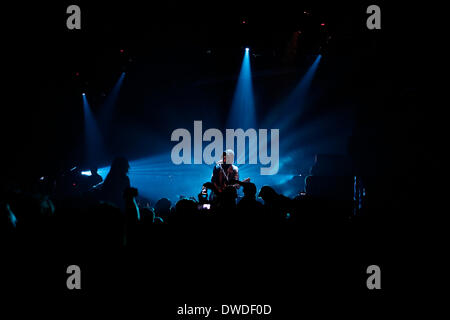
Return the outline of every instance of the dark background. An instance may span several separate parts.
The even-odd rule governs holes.
[[[386,171],[385,164],[398,174],[412,171],[408,164],[420,148],[421,140],[418,128],[422,110],[415,96],[420,72],[420,29],[414,21],[414,6],[395,6],[382,3],[382,30],[368,30],[365,25],[367,3],[352,4],[317,2],[283,2],[272,4],[230,2],[223,6],[206,2],[195,5],[173,2],[166,4],[99,3],[79,2],[82,12],[82,30],[67,30],[65,9],[69,3],[56,4],[28,4],[5,11],[12,14],[7,20],[6,51],[12,58],[4,58],[8,76],[8,102],[2,109],[6,122],[4,140],[14,167],[22,170],[45,171],[56,166],[69,166],[75,161],[82,159],[84,137],[81,92],[86,92],[94,113],[98,112],[102,102],[123,70],[128,71],[120,95],[112,132],[106,134],[106,142],[111,154],[124,154],[132,159],[150,155],[169,148],[168,138],[173,129],[180,127],[191,128],[194,118],[207,119],[206,127],[224,127],[232,97],[244,46],[250,46],[259,56],[252,59],[252,70],[255,77],[254,84],[255,98],[260,118],[290,92],[320,49],[323,57],[311,94],[317,98],[299,126],[312,122],[317,116],[333,112],[348,111],[350,133],[349,142],[374,174]],[[289,52],[289,41],[296,30],[303,30],[303,38],[296,53]],[[348,153],[348,150],[330,148],[329,153]],[[283,67],[293,71],[280,75],[275,72]],[[304,10],[311,12],[311,16],[303,15]]]
[[[105,137],[110,154],[125,154],[130,158],[146,157],[156,152],[169,150],[169,134],[177,127],[189,127],[194,117],[206,117],[211,124],[206,127],[223,127],[234,90],[235,78],[240,66],[243,47],[248,46],[261,56],[252,59],[253,74],[268,72],[268,76],[256,77],[254,84],[256,99],[262,115],[293,88],[316,54],[322,53],[323,60],[312,90],[317,99],[298,127],[324,114],[342,113],[349,115],[350,135],[336,148],[328,144],[318,151],[348,154],[354,159],[359,174],[371,177],[373,196],[372,209],[389,218],[382,228],[371,232],[385,232],[377,248],[374,243],[355,243],[351,253],[359,252],[368,244],[367,254],[352,267],[370,264],[371,252],[388,267],[388,280],[399,267],[392,262],[400,258],[393,253],[383,254],[391,238],[402,237],[398,231],[414,232],[406,227],[393,227],[396,217],[409,216],[417,208],[425,186],[423,174],[433,166],[434,141],[428,139],[430,114],[434,114],[434,105],[424,104],[419,95],[423,81],[424,53],[433,48],[424,44],[428,36],[423,29],[421,9],[413,4],[378,2],[382,12],[382,30],[367,30],[365,9],[373,2],[345,3],[341,1],[332,2],[207,2],[195,4],[174,2],[159,4],[126,1],[121,3],[77,1],[73,3],[64,1],[57,4],[19,2],[3,6],[3,41],[5,80],[1,128],[3,172],[5,179],[26,179],[69,166],[82,159],[83,127],[81,92],[86,92],[95,113],[122,71],[127,71],[114,121],[114,130]],[[67,30],[65,9],[71,4],[79,4],[82,11],[82,31]],[[292,33],[300,28],[304,33],[304,43],[296,54],[289,56],[287,46]],[[318,271],[312,264],[302,270],[307,274],[313,269],[323,275],[330,271],[325,267]],[[273,71],[280,67],[287,67],[294,72],[280,75]],[[336,261],[343,257],[334,251],[327,262]],[[327,238],[315,239],[316,243],[327,244],[334,234]],[[314,287],[314,281],[309,278],[307,288]],[[311,18],[302,14],[306,10],[312,13]],[[333,36],[328,43],[323,42],[327,36]],[[319,26],[323,20],[326,24],[325,30]],[[404,253],[411,249],[402,248]]]

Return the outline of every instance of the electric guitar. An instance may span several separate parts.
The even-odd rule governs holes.
[[[233,186],[240,185],[247,182],[250,182],[250,178],[247,178],[243,180],[242,181],[234,179],[232,179],[229,181],[225,181],[224,186],[220,187],[218,187],[215,183],[216,191],[220,193],[228,186]]]

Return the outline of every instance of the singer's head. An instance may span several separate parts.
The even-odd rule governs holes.
[[[223,159],[222,159],[224,164],[233,164],[234,160],[234,153],[231,149],[227,149],[227,150],[223,152]]]

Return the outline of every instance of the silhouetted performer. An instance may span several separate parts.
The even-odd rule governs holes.
[[[127,174],[129,169],[129,165],[128,160],[122,157],[118,157],[114,159],[109,172],[103,184],[103,196],[104,200],[108,201],[118,206],[123,212],[125,209],[124,193],[125,189],[130,188],[130,182],[129,178]]]

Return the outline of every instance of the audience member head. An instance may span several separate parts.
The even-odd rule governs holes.
[[[275,200],[278,195],[273,188],[272,188],[268,186],[263,186],[260,191],[259,193],[259,197],[260,197],[266,202],[270,202],[274,200]]]
[[[257,189],[255,184],[248,182],[244,182],[246,183],[242,183],[244,196],[248,198],[254,198],[256,197]]]
[[[165,198],[162,198],[158,200],[155,205],[155,212],[156,216],[163,218],[164,221],[168,216],[170,213],[171,206],[171,202],[169,199]]]
[[[129,167],[130,167],[127,159],[123,157],[116,157],[113,161],[109,172],[108,175],[112,174],[117,175],[125,175],[128,173]]]

